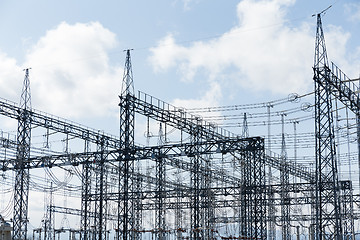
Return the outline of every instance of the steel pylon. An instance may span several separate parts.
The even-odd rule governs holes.
[[[342,239],[342,226],[340,212],[340,198],[337,163],[336,158],[336,149],[335,145],[333,117],[331,93],[331,87],[328,81],[330,78],[330,72],[327,55],[324,36],[322,26],[321,13],[317,15],[317,25],[315,51],[314,65],[315,99],[315,139],[316,175],[316,189],[314,211],[316,216],[314,225],[315,227],[315,238],[320,240],[325,239]]]
[[[29,168],[25,168],[29,165],[28,160],[30,156],[31,128],[31,97],[30,90],[29,69],[25,69],[25,75],[20,102],[20,111],[18,120],[17,139],[17,149],[16,160],[14,200],[13,233],[13,240],[21,240],[26,239],[28,218],[28,205],[29,183]]]
[[[119,148],[124,151],[119,160],[119,192],[123,193],[121,196],[119,193],[118,204],[118,233],[117,235],[118,239],[137,239],[136,234],[137,235],[135,227],[136,223],[133,197],[130,196],[134,189],[134,178],[132,178],[134,171],[134,159],[132,150],[134,146],[134,126],[135,116],[134,107],[130,99],[134,94],[133,78],[130,52],[129,48],[126,52],[126,59],[123,78],[121,95],[120,96],[120,139]]]

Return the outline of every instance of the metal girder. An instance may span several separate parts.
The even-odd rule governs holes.
[[[119,156],[125,155],[126,151],[132,154],[129,160],[154,159],[159,157],[170,158],[165,162],[174,161],[175,165],[185,164],[184,169],[191,169],[191,165],[188,165],[179,159],[173,159],[176,157],[189,157],[197,155],[216,154],[225,154],[235,152],[259,150],[264,148],[263,140],[259,136],[245,139],[237,138],[214,140],[206,140],[195,143],[185,143],[144,147],[135,146],[128,150],[123,149],[113,150],[103,150],[104,161],[109,162],[121,162],[126,161]],[[57,155],[37,156],[29,158],[25,167],[30,169],[37,168],[63,166],[76,166],[87,163],[96,163],[95,155],[99,152],[84,152],[82,153],[69,153]],[[3,170],[11,170],[15,169],[15,160],[8,159],[0,161]],[[197,146],[201,146],[202,150],[198,152],[196,149]],[[236,181],[236,178],[229,177],[232,181]]]
[[[108,143],[107,144],[110,149],[119,149],[119,140],[117,137],[102,133],[97,130],[91,129],[57,117],[32,109],[29,113],[32,121],[32,125],[39,126],[82,139],[89,142],[95,143],[102,138],[106,138]],[[148,114],[144,116],[153,116],[156,120],[160,119],[164,120],[169,118],[167,117],[161,118],[161,116],[171,116],[176,113],[168,112],[159,107],[151,106],[149,110],[147,110],[143,107],[139,107],[150,103],[143,102],[139,99],[137,99],[132,96],[130,100],[139,105],[135,105],[137,112],[141,114]],[[288,169],[290,174],[298,177],[307,181],[310,181],[315,178],[313,173],[307,168],[301,165],[289,161]],[[18,119],[21,108],[14,103],[0,99],[0,114],[16,119]],[[265,155],[264,159],[268,165],[279,170],[281,169],[281,158]],[[191,123],[195,120],[189,121],[192,119],[185,119],[181,120],[177,119],[173,124],[178,124],[180,129],[185,130],[182,126]],[[220,136],[227,131],[216,127],[217,130],[214,134],[220,139],[227,139],[227,136]],[[3,170],[7,170],[10,163],[2,161],[1,166]],[[209,129],[211,130],[213,126],[210,125],[206,127],[202,127],[203,130]],[[184,114],[181,111],[174,116],[180,117]],[[47,158],[51,163],[51,156]],[[38,165],[37,168],[42,168],[42,165]],[[83,164],[79,163],[73,162],[73,164]],[[43,156],[45,160],[48,156]],[[149,96],[148,99],[153,98]]]
[[[265,185],[259,186],[255,185],[249,186],[245,186],[239,183],[239,185],[235,186],[214,187],[208,188],[214,196],[240,196],[244,194],[250,195],[255,192],[266,194],[270,192],[276,194],[281,195],[283,191],[281,184],[275,185]],[[302,203],[310,204],[314,202],[315,197],[311,195],[315,190],[314,184],[308,183],[293,183],[288,185],[288,189],[289,193],[301,193],[306,195],[306,198],[299,197],[298,199],[301,199]],[[181,198],[190,198],[193,193],[194,189],[190,187],[178,188],[168,188],[164,190],[165,198],[175,198],[179,196]],[[158,191],[154,190],[145,190],[141,192],[141,199],[148,200],[155,200],[157,197]],[[116,200],[119,194],[121,195],[121,192],[108,192],[106,196],[108,200]],[[332,186],[331,182],[323,185],[324,190],[331,190]],[[359,195],[355,195],[353,202],[360,205],[360,200]],[[352,183],[349,181],[340,181],[341,186],[347,186]],[[313,202],[303,202],[304,199],[313,199]],[[130,192],[131,197],[136,198],[135,192]],[[95,194],[92,195],[93,201],[99,197]],[[254,204],[254,201],[250,201],[248,205]],[[205,191],[207,189],[202,187],[201,191]],[[295,199],[297,198],[291,197],[288,199]],[[263,201],[267,201],[270,199],[267,198]],[[339,188],[343,191],[343,187]],[[295,203],[290,204],[294,205]]]
[[[68,134],[68,135],[94,143],[100,140],[99,139],[104,137],[107,139],[109,147],[115,149],[119,148],[119,141],[118,137],[107,134],[105,134],[101,131],[89,128],[81,125],[49,114],[33,109],[28,109],[28,113],[31,120],[32,126],[38,126],[42,127],[61,133]],[[21,112],[22,108],[15,103],[1,99],[0,102],[0,114],[14,119],[18,119]]]
[[[163,101],[139,91],[138,93],[138,97],[132,96],[127,99],[133,103],[135,112],[161,122],[165,122],[169,125],[174,127],[191,135],[198,126],[197,130],[201,134],[204,139],[212,139],[216,140],[221,139],[230,139],[236,137],[231,133],[224,129],[204,121],[198,117],[185,112],[183,109],[175,107]],[[310,171],[310,169],[300,164],[288,161],[288,169],[290,174],[310,182],[315,179],[315,174]],[[281,156],[276,157],[264,155],[264,159],[266,164],[279,170],[282,168]]]
[[[324,79],[329,86],[331,93],[346,106],[353,112],[358,115],[360,110],[360,104],[359,91],[358,93],[359,88],[357,84],[356,84],[344,73],[333,63],[331,63],[331,69],[329,68],[330,73],[330,77]]]
[[[295,176],[308,182],[314,182],[315,180],[315,172],[313,172],[310,168],[305,166],[288,160],[285,164],[283,162],[280,155],[276,156],[278,157],[273,157],[265,154],[264,159],[265,163],[269,166],[270,166],[280,171],[285,167],[290,175]]]
[[[138,94],[138,98],[132,96],[128,99],[133,103],[135,112],[140,114],[151,118],[160,122],[163,122],[178,129],[188,133],[191,135],[195,131],[201,133],[202,137],[206,139],[223,139],[229,137],[235,137],[237,136],[230,132],[229,131],[206,122],[197,116],[187,113],[183,109],[177,108],[161,100],[147,94],[139,91]]]
[[[330,93],[332,94],[339,100],[356,115],[357,131],[358,156],[358,168],[360,172],[360,103],[359,88],[359,84],[355,84],[354,80],[352,80],[346,76],[346,74],[342,72],[340,68],[339,68],[333,63],[331,63],[331,74],[330,72],[331,77],[324,79],[331,88]],[[360,173],[359,175],[359,182],[360,180]]]

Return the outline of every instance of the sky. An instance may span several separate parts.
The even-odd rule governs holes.
[[[34,108],[101,129],[103,121],[113,121],[116,128],[118,111],[118,96],[120,92],[125,58],[124,49],[131,49],[135,90],[140,90],[180,107],[220,106],[268,101],[286,96],[290,93],[306,93],[313,89],[312,74],[316,20],[312,15],[332,5],[323,17],[323,22],[329,58],[338,64],[351,78],[360,74],[360,46],[358,42],[360,25],[360,2],[348,1],[272,0],[233,0],[221,1],[189,0],[125,1],[40,1],[1,1],[0,6],[0,30],[2,34],[0,41],[0,81],[2,86],[0,96],[19,103],[24,68],[31,68],[30,73],[32,104]]]
[[[360,73],[360,2],[353,0],[317,0],[173,0],[100,1],[90,0],[64,1],[43,0],[31,1],[19,0],[13,1],[5,0],[0,2],[0,97],[19,103],[25,68],[30,68],[30,79],[33,108],[117,135],[119,130],[119,110],[118,106],[125,61],[125,49],[131,49],[135,91],[140,90],[179,107],[189,108],[225,106],[264,102],[285,98],[292,93],[305,94],[313,91],[312,71],[316,25],[316,18],[312,15],[332,6],[322,17],[329,60],[333,61],[351,78],[357,78]],[[1,124],[16,131],[16,123],[1,120]]]

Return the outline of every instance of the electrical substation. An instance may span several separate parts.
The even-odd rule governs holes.
[[[16,240],[35,239],[53,240],[58,239],[80,240],[139,239],[281,239],[285,240],[296,239],[334,239],[338,240],[359,239],[360,227],[360,101],[359,78],[348,78],[336,65],[328,60],[320,12],[317,16],[314,65],[308,69],[313,73],[314,91],[300,95],[293,93],[286,98],[260,103],[186,109],[174,106],[144,92],[135,92],[130,54],[131,50],[126,50],[126,59],[119,100],[120,119],[119,132],[112,135],[34,109],[31,104],[30,83],[31,71],[26,68],[20,105],[0,98],[0,116],[16,121],[17,129],[1,129],[1,214],[0,239],[12,239]],[[41,222],[33,222],[32,212],[41,212]],[[140,129],[145,129],[145,133],[136,133]]]

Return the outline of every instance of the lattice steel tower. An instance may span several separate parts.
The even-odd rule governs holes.
[[[23,71],[25,71],[25,75],[20,102],[21,113],[19,113],[17,135],[17,157],[15,165],[15,182],[14,201],[13,232],[13,240],[19,240],[26,239],[28,216],[28,205],[29,183],[29,169],[25,168],[29,165],[28,160],[30,156],[31,128],[31,98],[30,89],[29,70],[28,68]]]
[[[331,94],[331,87],[329,83],[330,76],[330,72],[327,55],[324,36],[322,27],[321,16],[324,12],[317,14],[317,26],[314,65],[315,99],[315,129],[316,141],[315,146],[316,168],[316,198],[314,210],[316,214],[315,227],[315,238],[320,240],[325,239],[342,239],[342,227],[340,215],[339,186],[335,147],[334,130],[332,105]]]
[[[118,204],[118,232],[117,239],[136,239],[135,227],[136,221],[135,217],[134,200],[133,196],[129,196],[134,189],[134,179],[132,179],[134,171],[134,159],[132,150],[134,147],[134,124],[135,116],[133,103],[129,100],[134,94],[133,78],[130,54],[130,48],[126,52],[126,59],[124,71],[124,75],[122,85],[122,89],[120,97],[120,150],[123,150],[123,154],[120,155],[119,164],[119,193]]]

